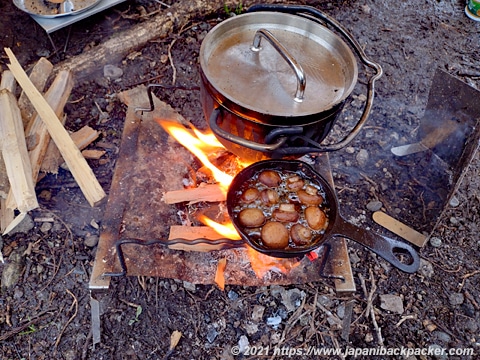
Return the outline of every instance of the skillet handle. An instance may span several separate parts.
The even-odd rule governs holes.
[[[413,273],[417,271],[420,265],[420,259],[416,250],[409,244],[361,228],[350,223],[339,216],[334,228],[338,229],[334,236],[342,236],[354,241],[362,245],[378,255],[399,269],[407,273]],[[404,254],[408,254],[411,259],[411,263],[406,264],[399,260],[395,253]]]
[[[369,59],[364,52],[361,46],[344,27],[333,18],[311,6],[295,5],[269,4],[256,4],[249,8],[247,12],[268,11],[291,13],[298,15],[319,23],[323,22],[330,25],[344,37],[355,51],[363,63],[374,70],[375,74],[370,77],[368,81],[368,85],[367,98],[363,112],[357,123],[348,134],[343,139],[336,143],[325,145],[320,144],[310,149],[310,152],[328,152],[342,149],[356,137],[365,123],[370,113],[373,103],[375,92],[375,81],[379,79],[383,73],[381,66],[377,63]]]

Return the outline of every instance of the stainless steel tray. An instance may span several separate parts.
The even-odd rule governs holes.
[[[13,0],[13,3],[21,10],[29,14],[45,18],[56,18],[58,17],[75,15],[91,8],[98,4],[101,0],[69,0],[73,5],[73,10],[68,12],[62,13],[61,8],[62,4],[53,3],[46,0]]]

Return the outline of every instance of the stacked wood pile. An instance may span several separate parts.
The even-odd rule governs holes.
[[[95,206],[104,200],[106,195],[88,164],[81,150],[97,138],[98,132],[86,126],[72,135],[64,128],[65,118],[63,111],[73,87],[73,76],[69,70],[59,71],[47,91],[43,92],[54,66],[44,57],[37,62],[28,76],[18,62],[11,50],[5,49],[10,61],[9,68],[1,74],[0,93],[0,151],[2,155],[0,162],[0,227],[4,234],[12,230],[25,216],[30,211],[38,207],[38,203],[35,191],[35,185],[42,171],[56,173],[60,165],[65,162],[90,205]],[[21,88],[21,95],[16,99],[17,82]],[[15,218],[15,210],[20,214]]]

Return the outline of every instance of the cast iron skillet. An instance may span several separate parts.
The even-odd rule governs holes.
[[[338,202],[334,191],[325,179],[309,165],[301,161],[295,160],[264,160],[253,164],[244,169],[236,175],[229,188],[227,195],[227,208],[232,222],[242,238],[249,246],[262,253],[275,257],[285,258],[302,256],[321,246],[328,240],[335,237],[343,237],[353,240],[374,252],[399,269],[408,273],[412,273],[419,269],[419,256],[415,249],[409,244],[363,229],[348,222],[340,215]],[[270,249],[261,244],[261,242],[247,235],[238,222],[237,212],[234,210],[239,201],[239,191],[242,185],[256,174],[265,169],[283,170],[297,173],[322,187],[325,194],[326,206],[328,210],[329,224],[324,234],[316,236],[308,246],[282,249]],[[396,254],[406,254],[410,258],[408,263],[402,262]]]

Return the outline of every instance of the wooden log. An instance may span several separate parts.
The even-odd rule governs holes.
[[[10,184],[10,188],[16,204],[21,213],[25,213],[38,207],[31,167],[26,144],[21,114],[14,96],[9,90],[4,89],[0,91],[0,131],[0,135],[2,147],[2,153],[6,168]]]
[[[162,38],[167,36],[174,31],[174,27],[180,29],[196,18],[208,15],[224,8],[225,4],[225,0],[212,0],[208,1],[200,0],[192,0],[175,2],[164,12],[123,32],[117,33],[105,42],[88,50],[55,66],[57,70],[68,69],[72,71],[76,79],[82,79],[88,77],[94,72],[106,65],[119,61],[126,55],[136,49],[140,48],[155,38]],[[246,1],[244,7],[253,2],[251,1]]]
[[[47,58],[41,57],[34,66],[31,71],[29,77],[31,81],[37,89],[41,92],[43,92],[48,79],[51,74],[53,70],[53,65]],[[23,90],[18,100],[18,104],[22,117],[25,130],[29,123],[35,119],[36,112],[33,106]]]
[[[192,204],[204,201],[210,202],[225,201],[226,199],[226,191],[216,184],[208,184],[196,188],[177,190],[169,191],[164,194],[162,199],[165,203],[170,204],[174,204],[182,202],[189,202],[189,204]]]
[[[225,236],[218,233],[212,228],[207,226],[190,226],[174,225],[170,227],[168,240],[177,239],[194,240],[199,239],[214,240],[225,239]],[[167,246],[171,249],[189,251],[206,252],[216,250],[220,250],[225,248],[225,244],[219,244],[215,245],[205,244],[200,244],[191,245],[183,244],[178,244]],[[243,246],[243,240],[229,240],[232,242],[238,242],[238,247]]]
[[[56,174],[58,173],[58,168],[64,161],[59,151],[54,142],[50,141],[45,155],[41,167],[41,171]],[[81,150],[85,149],[89,145],[99,137],[100,133],[92,128],[88,126],[84,126],[79,130],[69,135],[77,147]],[[87,158],[83,153],[82,153],[86,159]]]
[[[9,48],[4,48],[10,60],[9,68],[35,108],[38,114],[46,126],[50,135],[55,142],[76,181],[90,205],[95,206],[105,199],[106,195],[88,164],[81,154],[79,149],[75,145],[55,113],[37,89],[34,87],[13,53]]]

